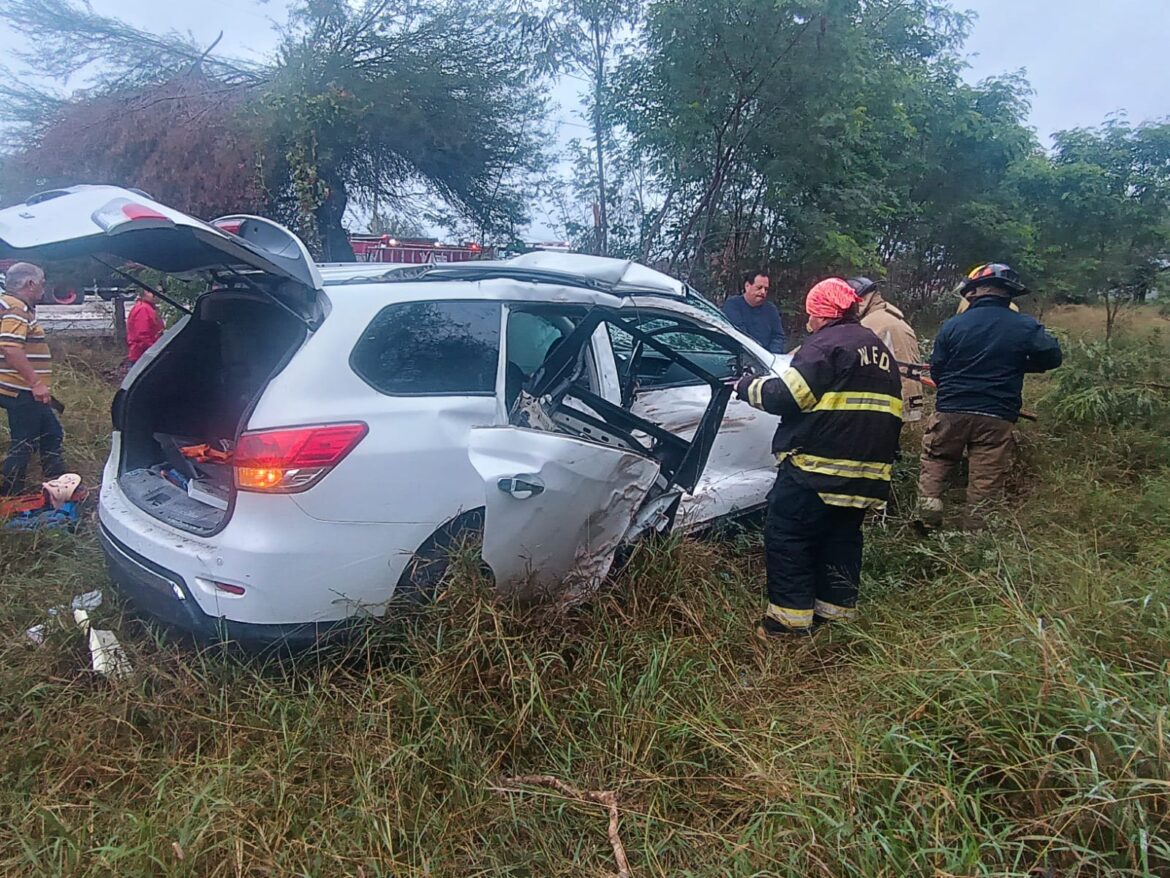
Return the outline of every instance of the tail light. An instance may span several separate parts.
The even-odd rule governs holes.
[[[104,231],[111,234],[128,224],[133,224],[134,228],[174,227],[174,221],[153,208],[124,198],[115,198],[92,214],[92,220]]]
[[[269,493],[295,493],[307,490],[318,482],[355,448],[368,431],[366,423],[357,422],[248,432],[241,436],[233,456],[236,486],[242,490]]]

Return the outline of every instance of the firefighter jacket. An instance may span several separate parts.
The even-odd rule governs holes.
[[[923,413],[923,387],[920,380],[908,376],[906,366],[910,364],[919,365],[922,359],[917,336],[905,319],[903,313],[884,299],[879,292],[873,292],[866,297],[860,312],[861,324],[872,331],[890,350],[902,365],[900,369],[902,377],[903,422],[919,421]],[[920,374],[917,369],[913,374]]]
[[[931,361],[931,375],[938,388],[936,410],[941,412],[981,414],[1013,422],[1018,421],[1025,373],[1046,371],[1058,367],[1063,359],[1060,344],[1032,316],[1010,310],[1010,299],[998,296],[980,296],[960,315],[950,318],[942,327],[935,341]]]
[[[790,367],[778,378],[744,378],[737,384],[737,394],[755,407],[783,418],[773,438],[773,450],[783,466],[792,466],[795,475],[828,505],[853,508],[882,508],[889,497],[890,482],[901,426],[902,403],[899,371],[892,353],[874,334],[853,319],[843,318],[812,334],[794,356]]]

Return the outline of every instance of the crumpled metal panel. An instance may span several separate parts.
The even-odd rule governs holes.
[[[470,440],[470,460],[485,482],[486,500],[483,557],[492,570],[499,590],[529,597],[553,596],[569,600],[595,592],[611,568],[616,551],[659,474],[659,464],[647,457],[563,435],[511,427],[473,428]],[[522,500],[500,489],[499,481],[518,478],[543,490]]]

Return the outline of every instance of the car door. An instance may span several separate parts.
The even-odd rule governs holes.
[[[508,425],[472,429],[468,456],[485,485],[486,504],[483,555],[501,589],[532,594],[558,593],[572,597],[595,590],[610,569],[617,548],[633,535],[669,527],[683,493],[692,490],[701,478],[731,391],[707,372],[632,328],[630,333],[705,382],[709,399],[690,437],[685,440],[648,419],[638,417],[594,392],[587,379],[594,336],[601,325],[622,320],[616,310],[595,307],[579,320],[523,385],[508,408]]]
[[[762,506],[775,478],[775,464],[770,445],[778,420],[733,397],[728,404],[701,481],[681,501],[677,527],[694,528],[711,520]],[[652,420],[683,437],[692,435],[709,393],[705,384],[651,350],[638,350],[630,335],[615,331],[612,338],[626,405],[634,415]],[[758,374],[769,374],[769,368],[728,333],[677,314],[639,309],[635,325],[724,381],[735,380],[746,368]]]

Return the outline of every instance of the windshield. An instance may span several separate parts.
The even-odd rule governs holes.
[[[684,294],[686,302],[702,311],[712,317],[725,326],[733,326],[727,318],[719,308],[692,287],[686,284]]]

